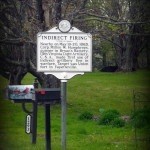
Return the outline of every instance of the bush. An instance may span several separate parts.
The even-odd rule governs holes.
[[[92,120],[93,116],[93,114],[89,112],[86,112],[82,113],[79,117],[80,120]]]
[[[100,107],[99,111],[101,114],[106,110],[102,108],[101,109]]]
[[[125,126],[125,121],[123,119],[119,118],[115,118],[112,122],[112,126],[115,127],[119,127],[117,128]]]
[[[131,116],[131,122],[134,127],[141,128],[146,126],[150,126],[150,109],[146,108],[148,109],[144,108],[146,109],[140,109],[134,112]]]
[[[117,118],[121,115],[120,114],[117,110],[108,110],[103,112],[101,117],[99,121],[99,124],[104,125],[110,125],[112,121],[116,118]]]

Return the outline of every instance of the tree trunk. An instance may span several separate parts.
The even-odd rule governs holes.
[[[61,15],[62,11],[61,13],[62,9],[61,8],[62,0],[53,0],[53,4],[52,15],[52,19],[53,17],[52,21],[54,25],[58,24],[58,23],[61,19]]]
[[[114,38],[114,43],[116,43],[115,47],[116,51],[116,56],[117,54],[116,60],[118,67],[119,70],[126,71],[131,71],[135,70],[139,68],[138,62],[138,58],[140,51],[140,50],[142,43],[142,37],[136,34],[141,32],[141,27],[138,25],[131,25],[129,29],[129,33],[132,33],[127,35],[123,34],[119,36]]]
[[[26,71],[25,72],[23,68],[19,67],[15,68],[14,68],[11,73],[9,79],[9,85],[21,85],[21,82],[24,77],[25,76],[27,72]]]
[[[147,58],[147,68],[149,68],[150,70],[150,50],[149,52],[150,47],[150,43],[147,42],[146,47],[146,52],[147,56],[146,54]],[[149,36],[148,39],[149,39],[150,39]],[[149,42],[150,40],[148,40]]]
[[[106,61],[107,63],[106,56],[106,52],[103,52],[102,56],[103,54],[103,67],[106,67],[107,65]]]

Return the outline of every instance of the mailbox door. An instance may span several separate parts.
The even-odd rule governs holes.
[[[36,90],[35,95],[36,93],[36,100],[39,102],[55,102],[53,101],[59,102],[61,98],[60,97],[60,89],[58,88],[52,88],[48,89],[42,89]]]

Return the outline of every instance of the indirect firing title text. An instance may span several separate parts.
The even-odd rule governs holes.
[[[39,65],[40,70],[51,71],[72,71],[89,70],[89,72],[91,68],[89,67],[91,62],[90,50],[91,46],[90,39],[91,38],[88,34],[80,35],[74,35],[72,34],[68,35],[62,34],[64,35],[57,35],[53,34],[49,35],[48,34],[44,34],[39,37],[38,47],[39,49],[38,53]]]

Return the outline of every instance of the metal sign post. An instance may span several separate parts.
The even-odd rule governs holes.
[[[67,93],[67,80],[61,80],[61,123],[62,121],[61,128],[61,133],[62,131],[61,136],[61,142],[62,150],[66,150],[66,118],[67,104],[67,99],[66,101]]]

